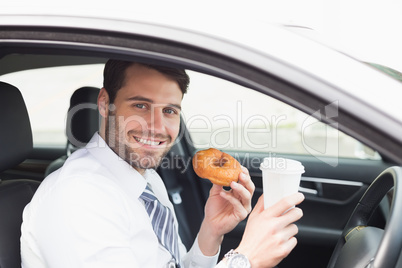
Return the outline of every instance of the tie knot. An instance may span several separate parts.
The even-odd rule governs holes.
[[[141,195],[140,198],[145,201],[148,202],[152,202],[156,200],[157,199],[153,192],[148,185],[147,185],[145,189]]]

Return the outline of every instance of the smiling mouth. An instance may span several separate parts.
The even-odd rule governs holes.
[[[147,145],[153,146],[157,146],[165,142],[159,141],[154,141],[140,138],[136,137],[134,137],[135,140],[140,143]]]

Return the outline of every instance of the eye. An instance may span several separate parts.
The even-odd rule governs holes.
[[[172,108],[165,108],[164,111],[164,113],[169,114],[178,114],[178,111],[176,109]]]
[[[136,103],[138,104],[134,104],[134,107],[141,109],[145,109],[146,107],[146,105],[144,104],[139,103],[141,104]]]

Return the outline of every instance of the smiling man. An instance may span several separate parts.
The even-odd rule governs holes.
[[[98,108],[103,119],[99,130],[85,148],[78,150],[69,157],[63,167],[49,175],[40,186],[31,202],[24,210],[21,243],[22,267],[30,268],[55,267],[59,268],[88,267],[212,267],[216,265],[220,247],[224,234],[230,231],[251,212],[251,196],[255,188],[246,168],[239,176],[239,182],[232,182],[230,191],[225,191],[221,186],[213,185],[205,207],[205,216],[196,239],[191,249],[187,252],[178,235],[177,221],[164,184],[155,169],[174,143],[179,133],[181,102],[190,80],[184,70],[115,60],[109,60],[105,66],[104,75],[104,86],[99,93]],[[284,211],[302,201],[302,195],[296,195],[283,200],[269,212],[263,210],[261,200],[250,217],[245,236],[236,252],[228,255],[228,259],[235,255],[245,257],[249,266],[248,255],[254,267],[273,267],[297,245],[294,237],[298,230],[292,223],[301,217],[301,211],[296,208],[283,215]],[[226,260],[219,264],[226,266]]]
[[[180,104],[189,82],[188,77],[185,72],[169,68],[157,67],[160,71],[140,64],[127,65],[123,62],[111,61],[105,68],[105,80],[99,96],[99,108],[102,116],[107,121],[101,126],[100,135],[113,151],[132,165],[142,175],[145,169],[155,168],[170,149],[179,132],[181,108]],[[125,81],[120,85],[116,85],[115,81]],[[126,70],[116,71],[128,66]],[[126,73],[127,77],[120,77]]]

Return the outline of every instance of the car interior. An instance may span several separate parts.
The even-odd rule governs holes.
[[[17,179],[4,181],[0,181],[0,212],[2,216],[0,223],[0,241],[0,265],[3,267],[19,267],[21,263],[19,238],[21,234],[20,228],[22,221],[22,212],[24,208],[30,201],[39,185],[38,181],[27,179],[22,176]],[[8,170],[27,158],[32,149],[32,134],[28,115],[22,95],[17,88],[6,83],[0,82],[0,91],[1,113],[9,115],[1,118],[2,124],[6,130],[1,132],[1,136],[0,143],[2,150],[0,158],[0,171]]]
[[[90,140],[95,132],[99,130],[100,115],[97,111],[97,99],[99,92],[99,88],[89,87],[81,87],[75,91],[71,97],[69,111],[67,115],[66,134],[68,138],[66,148],[65,155],[64,155],[50,163],[45,172],[44,177],[47,177],[48,175],[62,166],[69,155],[79,148],[85,147],[85,146]]]
[[[0,82],[0,122],[3,127],[0,133],[0,215],[4,215],[0,221],[0,268],[20,267],[19,242],[22,210],[29,202],[40,183],[49,174],[62,166],[66,158],[77,149],[85,146],[99,126],[99,115],[96,109],[97,95],[101,86],[84,85],[71,89],[74,93],[62,98],[70,107],[64,112],[65,116],[64,129],[67,142],[62,146],[52,146],[36,145],[32,142],[32,132],[28,112],[19,89],[14,85],[4,82]],[[370,184],[381,172],[396,163],[380,155],[379,158],[336,157],[336,165],[331,165],[333,159],[329,156],[317,157],[306,154],[279,152],[275,155],[291,158],[302,162],[306,171],[302,178],[300,189],[307,198],[300,206],[305,214],[297,224],[299,229],[298,244],[289,256],[280,263],[279,267],[326,267],[345,226],[356,205]],[[211,185],[209,181],[198,178],[193,169],[188,166],[195,152],[201,149],[190,130],[196,128],[182,117],[180,128],[180,138],[170,151],[157,171],[164,181],[178,218],[180,237],[189,250],[197,234],[204,214],[204,205],[207,199]],[[78,51],[68,53],[55,49],[48,51],[23,48],[18,50],[6,49],[0,56],[0,81],[7,80],[2,75],[30,70],[60,66],[83,66],[91,64],[102,64],[110,57],[121,58],[126,57],[140,61],[155,63],[155,59],[109,53],[94,53],[90,56],[85,53]],[[237,150],[232,148],[228,153],[233,155],[240,163],[248,168],[256,189],[253,199],[253,205],[262,193],[262,175],[258,165],[268,153],[263,151]],[[221,256],[240,242],[247,219],[226,235],[221,250]],[[369,225],[384,228],[390,205],[388,197],[384,199],[370,218]],[[205,75],[213,75],[212,71],[201,71],[189,66],[184,66],[192,71]],[[286,86],[276,86],[271,80],[272,88],[286,92]],[[240,95],[236,98],[247,101],[248,95]],[[290,88],[296,87],[288,92],[297,92],[297,86],[286,85]],[[323,106],[319,105],[318,108],[324,116]],[[258,70],[250,74],[258,76]],[[242,84],[247,90],[252,91],[248,86]],[[168,64],[162,60],[159,64]],[[42,118],[43,123],[48,118]],[[199,103],[200,106],[209,104]]]

